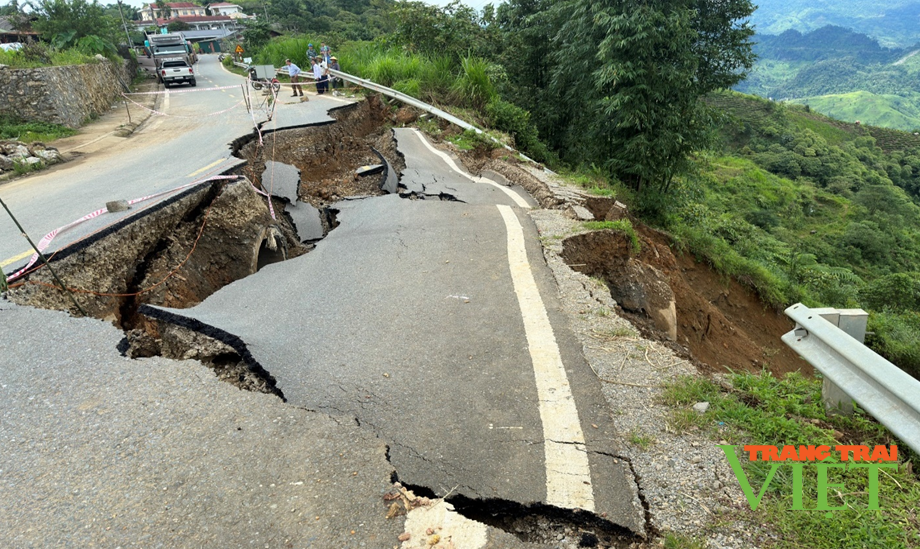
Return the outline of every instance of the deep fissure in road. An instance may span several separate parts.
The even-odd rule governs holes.
[[[578,510],[565,509],[543,504],[522,504],[511,500],[491,498],[476,499],[461,495],[448,495],[444,499],[453,506],[455,511],[465,517],[509,533],[524,542],[544,544],[557,544],[564,540],[569,540],[567,545],[576,544],[580,547],[605,547],[626,549],[646,540],[627,529],[617,525],[594,513]],[[412,485],[401,481],[395,472],[390,480],[403,486],[417,496],[433,499],[439,498],[434,491],[424,486]]]
[[[274,394],[283,399],[272,376],[257,363],[239,339],[207,326],[190,326],[160,308],[180,309],[192,307],[226,285],[246,277],[271,264],[304,255],[338,225],[337,210],[329,204],[352,197],[384,194],[385,181],[394,179],[393,165],[402,166],[380,102],[372,100],[330,111],[336,121],[263,134],[262,145],[255,134],[234,141],[234,152],[248,162],[234,173],[238,179],[206,181],[148,207],[136,206],[137,212],[111,226],[55,253],[51,261],[88,315],[111,322],[126,332],[118,350],[130,357],[164,356],[175,359],[197,359],[211,368],[219,378],[244,389]],[[55,285],[48,269],[38,268],[18,279],[7,295],[16,304],[77,312],[69,295]],[[267,162],[295,165],[300,171],[287,197],[280,183],[275,188],[274,171],[265,169]],[[385,168],[365,177],[357,174],[359,167],[384,160]],[[272,192],[271,204],[261,193]]]

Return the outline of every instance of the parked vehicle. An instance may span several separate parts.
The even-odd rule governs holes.
[[[169,33],[167,34],[151,34],[147,37],[150,47],[156,68],[160,70],[162,64],[167,60],[182,60],[192,66],[197,60],[197,56],[193,51],[190,45],[181,33]]]
[[[197,84],[193,68],[185,61],[170,59],[163,62],[161,67],[158,71],[158,77],[165,87],[176,84],[187,82],[194,88]]]
[[[267,71],[259,70],[259,67],[250,67],[248,71],[251,85],[255,90],[261,90],[270,86],[275,93],[279,92],[281,87],[279,80],[272,75],[269,75]],[[272,66],[271,70],[275,70]]]

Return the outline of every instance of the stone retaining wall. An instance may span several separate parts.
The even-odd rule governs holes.
[[[0,68],[0,114],[28,121],[39,121],[61,124],[75,129],[90,118],[106,112],[116,97],[124,90],[121,83],[130,84],[136,69],[136,61],[125,61],[120,67],[108,60],[90,64],[22,69]]]

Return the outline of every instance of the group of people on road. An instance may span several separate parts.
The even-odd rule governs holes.
[[[306,56],[311,65],[318,96],[328,92],[330,81],[332,84],[333,94],[338,94],[337,90],[341,84],[341,79],[331,74],[329,70],[341,71],[337,58],[331,55],[331,48],[324,43],[321,44],[319,56],[317,55],[312,43],[308,45]],[[297,83],[301,81],[302,70],[288,58],[285,62],[288,68],[288,73],[291,78],[293,93],[292,97],[303,96],[302,86]]]

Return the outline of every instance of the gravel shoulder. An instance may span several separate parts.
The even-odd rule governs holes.
[[[530,170],[562,202],[561,209],[539,209],[530,213],[540,233],[545,258],[558,283],[559,297],[574,333],[582,345],[585,358],[599,379],[615,425],[624,440],[624,451],[639,478],[641,492],[647,502],[651,527],[660,534],[674,533],[705,541],[709,547],[730,548],[753,548],[768,534],[752,530],[751,523],[738,519],[751,513],[740,487],[716,442],[698,433],[676,433],[669,426],[670,407],[662,403],[663,384],[682,376],[700,375],[695,366],[661,343],[644,339],[630,322],[617,314],[616,305],[603,281],[585,276],[569,267],[560,256],[563,239],[586,231],[582,223],[566,213],[566,205],[574,204],[582,195],[581,191],[565,184],[561,179],[536,170]],[[662,543],[660,539],[652,542],[652,546]]]

